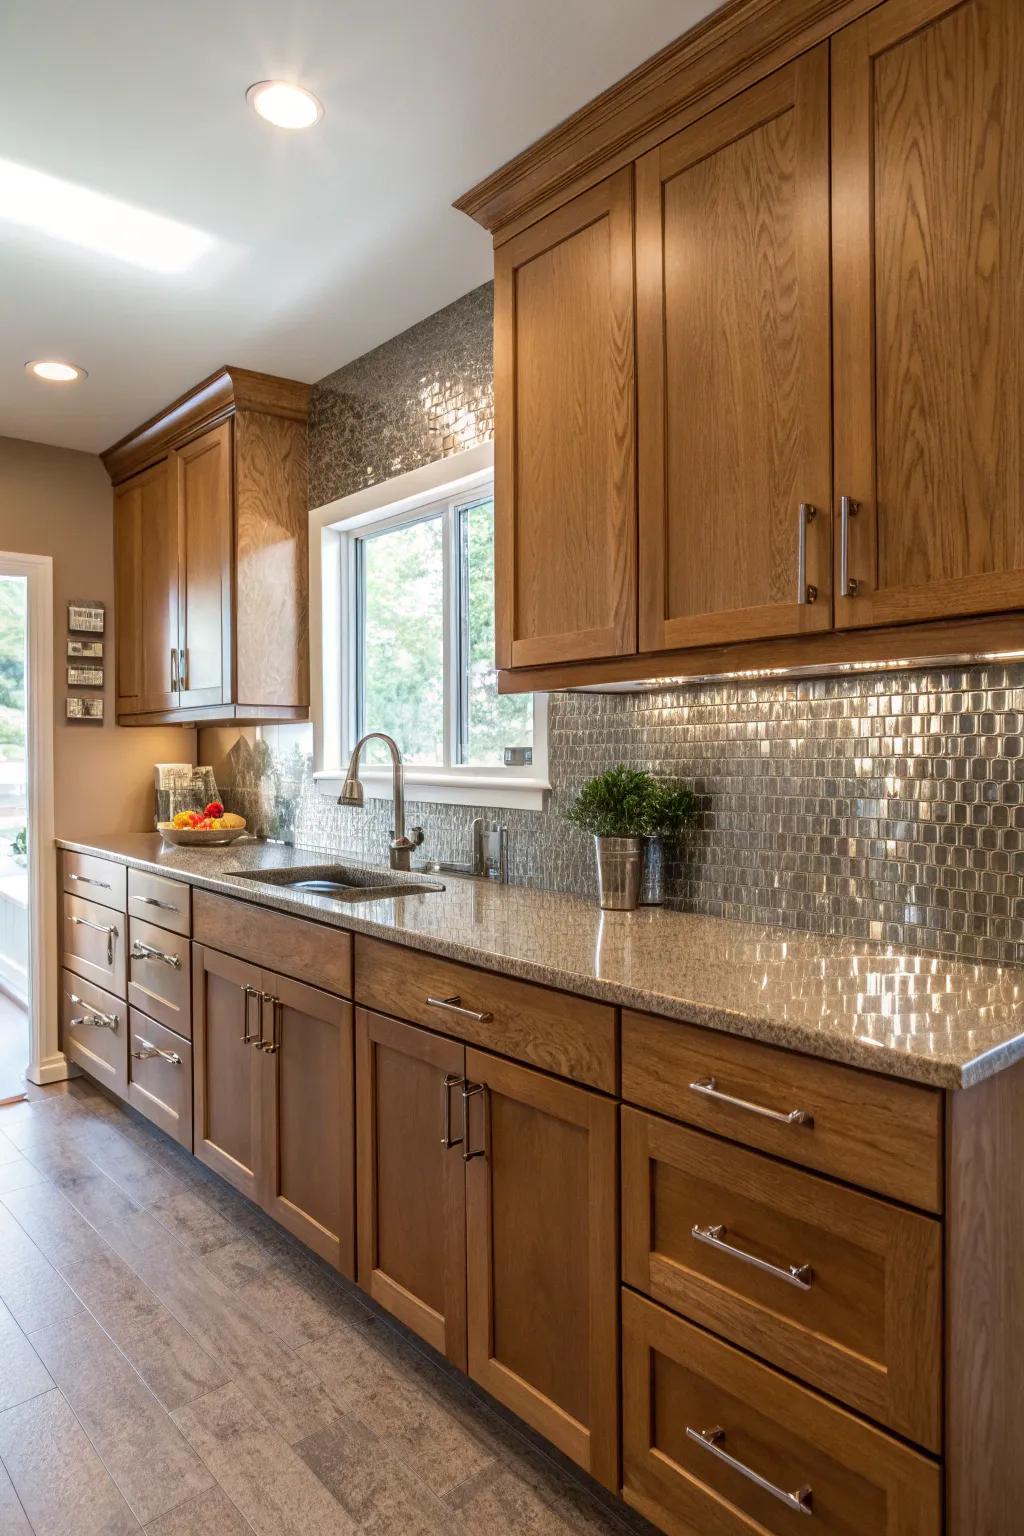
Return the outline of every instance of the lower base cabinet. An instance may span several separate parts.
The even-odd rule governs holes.
[[[63,1046],[67,1059],[120,1098],[125,1096],[127,1077],[128,1008],[125,1002],[65,969],[62,973],[61,1022]]]
[[[333,995],[196,944],[193,948],[194,1154],[345,1275],[354,1278],[353,1022],[351,1005]]]
[[[192,1094],[193,1064],[191,1043],[132,1007],[129,1012],[129,1043],[127,1077],[127,1100],[133,1107],[181,1145],[191,1152],[193,1133]]]
[[[618,1490],[617,1106],[604,1096],[360,1008],[357,1014],[357,1093],[359,1129],[359,1282],[370,1294],[605,1485]]]

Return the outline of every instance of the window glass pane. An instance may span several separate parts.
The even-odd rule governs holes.
[[[460,761],[472,765],[489,766],[502,765],[505,746],[532,746],[533,726],[533,695],[498,696],[496,689],[496,672],[494,664],[494,538],[493,499],[487,499],[459,509],[461,624],[463,659],[463,684]]]
[[[383,730],[394,737],[408,763],[443,764],[444,758],[443,642],[444,626],[443,524],[438,516],[360,540],[361,556],[360,600],[362,687],[361,730]],[[370,760],[385,760],[384,746],[375,743]]]

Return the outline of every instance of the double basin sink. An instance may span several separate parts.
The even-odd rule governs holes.
[[[443,892],[446,887],[441,883],[421,878],[415,875],[368,867],[332,864],[284,869],[272,869],[235,872],[234,878],[274,886],[339,902],[367,901]]]

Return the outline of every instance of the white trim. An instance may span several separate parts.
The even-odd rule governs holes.
[[[30,1010],[28,1079],[37,1084],[51,1083],[70,1077],[72,1070],[59,1048],[57,993],[57,922],[54,808],[53,673],[53,560],[48,556],[0,552],[0,575],[25,577],[27,589],[26,656],[26,740],[28,764],[29,894],[29,966]]]
[[[483,807],[543,810],[551,787],[546,780],[505,778],[476,774],[472,777],[460,777],[453,770],[435,769],[405,768],[406,800]],[[360,776],[368,798],[391,800],[391,771],[360,767]],[[317,771],[314,776],[318,793],[333,797],[340,793],[345,775],[337,771]]]

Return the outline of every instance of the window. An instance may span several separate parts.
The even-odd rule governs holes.
[[[392,735],[402,750],[412,797],[470,804],[541,806],[546,788],[546,699],[538,695],[498,696],[494,663],[494,514],[492,474],[479,471],[446,486],[438,485],[440,465],[433,465],[313,514],[322,519],[322,671],[324,720],[317,778],[335,780],[359,736],[376,729]],[[365,758],[367,791],[390,794],[390,771],[384,747],[371,743]],[[435,484],[434,492],[400,495],[428,471]],[[507,763],[506,749],[528,749]],[[378,504],[362,510],[370,496]]]

